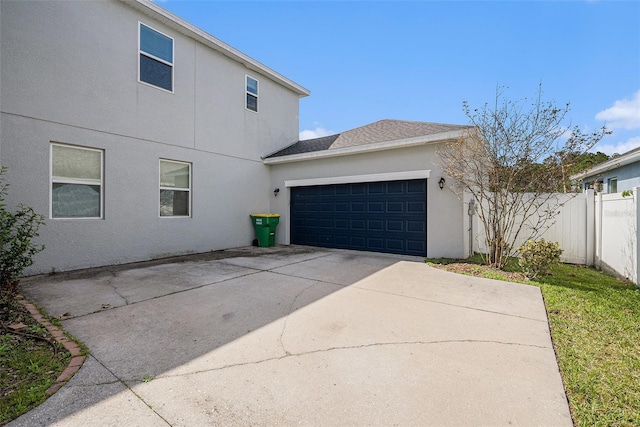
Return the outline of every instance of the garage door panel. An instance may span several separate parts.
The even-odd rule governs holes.
[[[366,230],[365,225],[365,220],[363,219],[360,219],[356,220],[351,220],[350,223],[350,229],[354,231],[364,231]]]
[[[416,232],[421,233],[425,231],[425,223],[420,221],[406,221],[407,231],[408,232]]]
[[[291,189],[291,243],[330,247],[418,255],[426,255],[426,179],[405,181],[341,184],[311,187],[296,187]]]
[[[414,241],[408,240],[407,243],[407,251],[414,252],[419,252],[426,253],[426,243],[422,241]]]
[[[334,191],[336,195],[350,195],[350,188],[346,186],[332,186],[334,187]]]
[[[384,239],[380,238],[368,238],[367,241],[367,246],[369,250],[379,251],[382,252],[385,248],[384,243]]]
[[[390,201],[388,202],[387,203],[387,212],[400,213],[404,212],[404,202],[400,201]]]
[[[385,190],[385,183],[381,182],[377,183],[369,183],[368,186],[368,194],[384,194]]]
[[[320,195],[324,196],[331,195],[335,195],[335,187],[331,186],[320,186],[319,189]]]
[[[420,212],[424,212],[425,210],[425,203],[423,202],[407,202],[407,210],[406,208],[407,213]]]
[[[366,238],[364,237],[356,236],[352,236],[350,239],[350,245],[352,249],[366,250]]]
[[[368,220],[367,227],[368,231],[383,231],[384,229],[384,225],[385,221],[381,219],[375,219],[373,220]]]
[[[390,232],[400,232],[404,231],[404,221],[400,220],[387,220],[386,223],[386,230]]]
[[[335,212],[346,213],[350,212],[349,211],[349,203],[347,202],[336,202],[334,205]]]
[[[305,195],[306,196],[315,196],[319,194],[321,190],[322,187],[319,187],[314,186],[310,187],[304,187],[304,189],[301,189],[301,194]]]
[[[387,183],[387,193],[390,194],[398,194],[403,193],[404,187],[403,182],[399,181],[395,181]]]
[[[360,184],[351,184],[351,195],[364,195],[366,194],[367,184],[363,183],[358,183]]]
[[[385,202],[383,201],[377,201],[375,202],[368,202],[367,207],[367,211],[370,213],[383,213],[385,210]]]
[[[407,184],[407,193],[424,193],[425,191],[426,182],[421,180],[416,180],[412,181],[408,181]]]
[[[360,213],[365,212],[365,203],[363,202],[352,202],[350,205],[350,211],[354,213]]]
[[[394,239],[387,239],[386,242],[388,248],[392,250],[400,251],[404,251],[405,249],[405,242],[404,240]]]
[[[319,222],[318,227],[321,229],[331,229],[331,231],[334,227],[334,220],[329,218],[322,218],[324,219],[320,219]]]
[[[319,203],[306,203],[304,206],[304,210],[308,212],[317,212],[319,209]]]
[[[334,220],[335,229],[338,230],[348,230],[349,228],[349,220],[347,219],[340,219],[338,218]]]

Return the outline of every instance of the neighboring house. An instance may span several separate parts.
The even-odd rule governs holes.
[[[615,193],[630,190],[640,185],[640,147],[599,164],[588,170],[572,176],[572,180],[578,180],[582,181],[582,187],[584,190],[592,188],[597,192],[610,193]]]
[[[47,217],[38,241],[47,245],[26,273],[33,274],[136,261],[250,245],[255,234],[248,214],[268,211],[282,214],[276,238],[279,244],[297,243],[429,256],[463,257],[468,254],[469,224],[465,206],[449,188],[438,165],[436,151],[443,142],[465,136],[466,126],[385,120],[326,138],[297,142],[299,99],[310,94],[306,89],[147,0],[87,2],[50,1],[46,2],[0,1],[0,165],[8,167],[9,205],[24,203]]]

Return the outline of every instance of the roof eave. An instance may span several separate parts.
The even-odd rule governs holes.
[[[249,69],[262,74],[294,92],[300,97],[305,97],[311,94],[309,90],[287,78],[263,64],[216,38],[195,26],[171,13],[160,6],[148,0],[119,0],[122,2],[161,22],[179,32],[188,36],[222,54],[242,64]]]
[[[330,149],[271,158],[267,158],[263,159],[264,164],[270,165],[319,159],[366,153],[393,149],[404,148],[454,140],[465,136],[466,129],[462,129],[429,135],[390,141],[334,149]]]
[[[588,170],[570,177],[571,180],[581,180],[585,178],[597,175],[601,173],[639,161],[640,161],[640,151],[635,152],[631,153],[628,156],[622,155],[606,162],[600,164]]]

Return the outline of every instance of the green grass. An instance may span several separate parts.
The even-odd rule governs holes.
[[[70,354],[58,343],[56,355],[51,344],[41,340],[17,336],[10,333],[3,333],[0,337],[0,399],[0,426],[42,403],[48,397],[46,391],[54,382],[70,361]],[[45,328],[35,322],[31,316],[13,301],[11,312],[4,306],[2,322],[6,325],[15,322],[21,322],[27,325],[26,333],[42,336],[48,336]]]
[[[545,299],[555,348],[576,424],[580,426],[611,425],[630,426],[640,426],[640,290],[633,285],[622,282],[591,269],[565,265],[560,265],[552,269],[552,275],[538,279]]]
[[[640,426],[640,289],[632,284],[617,279],[589,267],[561,264],[553,267],[550,275],[525,283],[540,287],[545,301],[553,342],[575,425],[580,426]],[[503,280],[507,278],[504,272],[486,269],[482,276]],[[504,270],[507,272],[519,271],[517,262],[510,262]],[[451,264],[460,260],[448,260],[440,264]],[[427,260],[431,263],[438,264],[437,260]],[[477,263],[479,259],[472,259],[470,263]]]

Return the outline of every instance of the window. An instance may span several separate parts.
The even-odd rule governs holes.
[[[54,143],[51,147],[51,218],[103,218],[102,192],[103,184],[103,150],[84,148]]]
[[[173,39],[139,22],[139,81],[173,92]]]
[[[190,207],[191,163],[160,159],[160,217],[175,216],[190,216]]]
[[[258,109],[258,80],[255,79],[249,76],[246,76],[246,108],[257,113]]]
[[[615,178],[610,178],[608,181],[608,193],[617,193],[617,177],[613,177]]]

